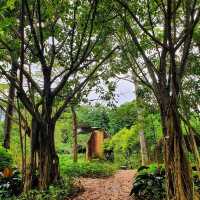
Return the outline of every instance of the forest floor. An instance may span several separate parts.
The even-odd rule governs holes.
[[[133,179],[136,173],[136,171],[132,170],[119,170],[112,176],[108,178],[80,178],[79,180],[84,189],[84,192],[73,198],[73,200],[131,200],[130,196],[129,196],[132,186]]]

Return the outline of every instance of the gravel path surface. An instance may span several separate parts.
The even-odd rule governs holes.
[[[132,200],[129,196],[129,194],[131,190],[133,179],[135,175],[136,172],[133,170],[119,170],[112,176],[108,178],[100,179],[101,178],[96,179],[88,178],[81,178],[80,181],[83,186],[85,190],[85,192],[74,198],[72,199],[75,200]]]

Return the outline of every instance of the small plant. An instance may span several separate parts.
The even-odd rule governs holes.
[[[198,175],[194,175],[193,178],[196,191],[200,193],[200,179]]]
[[[140,167],[138,170],[139,173],[135,180],[133,184],[133,187],[130,194],[131,195],[137,200],[164,200],[165,198],[166,193],[165,192],[165,185],[164,187],[165,181],[165,172],[163,168],[161,167],[155,167],[155,165],[153,165],[148,167],[144,166]]]
[[[157,164],[152,164],[148,166],[141,166],[138,170],[138,174],[133,184],[133,187],[130,194],[134,199],[135,200],[164,200],[166,195],[165,186],[165,170],[163,165],[159,166],[159,168]],[[199,196],[195,199],[199,199],[200,195],[200,179],[196,170],[196,168],[193,168],[193,180],[195,192],[195,196]]]
[[[197,171],[197,167],[195,166],[191,168],[193,169],[193,171],[192,175],[193,173],[193,180],[196,193],[197,195],[197,192],[200,197],[200,182],[199,171]]]
[[[0,175],[0,199],[4,199],[19,195],[21,192],[21,178],[20,174],[18,170],[14,170],[11,175],[8,176],[2,173]]]
[[[69,196],[70,196],[73,191],[73,186],[72,179],[70,178],[66,178],[64,179],[59,179],[61,180],[57,183],[53,185],[50,185],[47,190],[40,191],[38,190],[30,190],[30,191],[26,193],[23,193],[18,197],[13,200],[62,200]]]

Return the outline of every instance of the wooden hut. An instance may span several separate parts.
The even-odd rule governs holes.
[[[104,158],[104,154],[103,145],[104,139],[109,137],[108,133],[103,129],[99,128],[92,128],[91,134],[89,139],[87,143],[86,150],[86,158],[89,160],[96,158],[102,159]]]

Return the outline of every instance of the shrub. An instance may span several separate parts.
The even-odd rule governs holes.
[[[75,177],[81,177],[79,176],[86,177],[104,177],[112,175],[115,171],[116,170],[116,166],[109,162],[101,161],[97,160],[99,161],[92,160],[94,161],[86,161],[82,156],[81,158],[79,153],[79,159],[77,163],[73,163],[72,158],[71,160],[69,156],[60,156],[60,166],[62,174],[65,175]]]
[[[163,168],[161,167],[159,167],[159,168],[154,165],[151,165],[148,167],[143,166],[138,169],[138,171],[139,173],[135,179],[132,190],[130,195],[135,196],[133,197],[137,200],[164,200],[166,195],[165,190],[165,172]]]
[[[72,180],[72,179],[68,177],[65,177],[65,179],[61,179],[57,184],[51,185],[50,185],[48,189],[43,191],[36,190],[32,190],[26,193],[21,194],[20,196],[15,198],[14,200],[63,200],[64,198],[69,196],[72,192],[73,185]]]
[[[136,126],[134,126],[130,129],[124,128],[114,135],[111,139],[106,141],[104,145],[105,151],[113,150],[114,154],[114,161],[120,166],[126,166],[130,168],[135,168],[139,166],[140,162],[140,156],[139,151],[140,153],[140,148],[138,134],[138,127]]]
[[[164,200],[166,196],[165,185],[165,170],[163,165],[159,166],[159,168],[157,164],[152,164],[149,166],[141,166],[138,170],[138,175],[137,175],[133,184],[133,187],[130,194],[133,198],[135,200]],[[193,179],[195,191],[195,199],[199,199],[200,195],[200,180],[198,175],[197,172],[193,171]]]
[[[11,176],[3,176],[3,173],[0,177],[0,199],[4,199],[19,195],[21,191],[21,178],[20,174],[18,170],[15,170],[13,171]]]
[[[11,167],[13,161],[12,158],[11,154],[5,149],[2,147],[0,147],[0,171],[2,171],[7,167]]]

